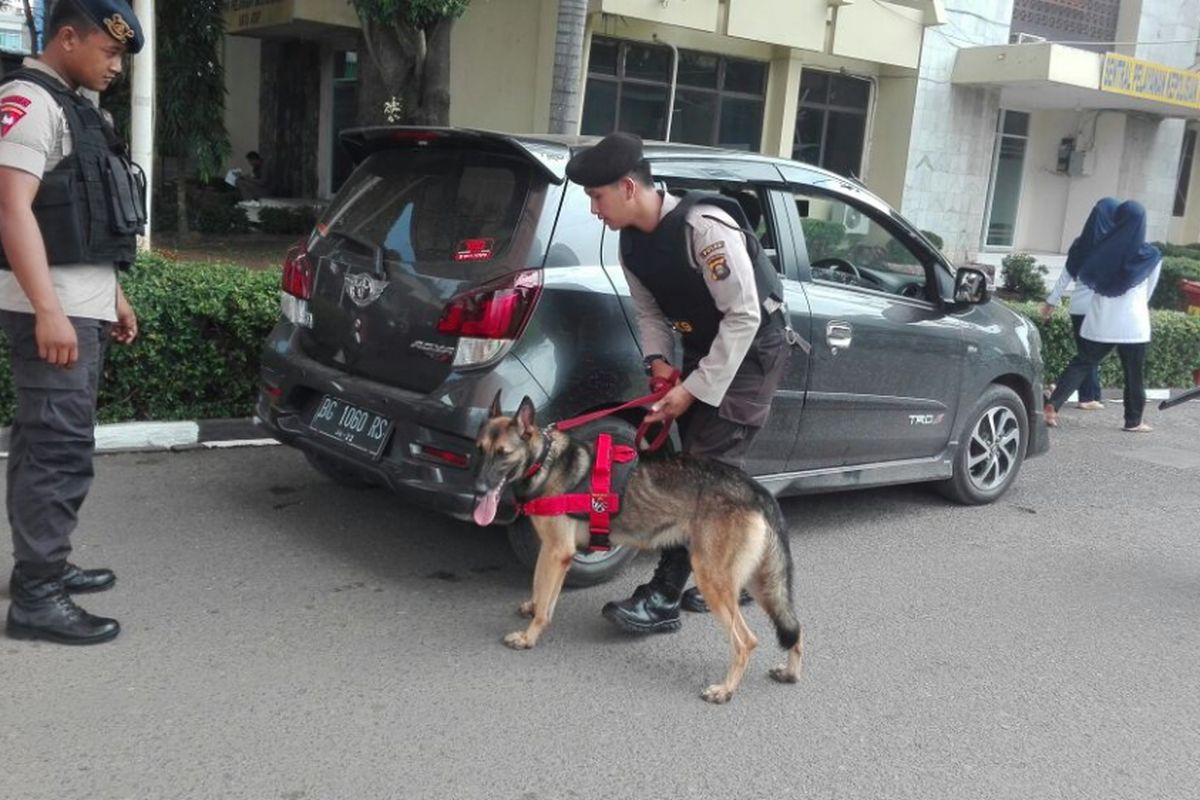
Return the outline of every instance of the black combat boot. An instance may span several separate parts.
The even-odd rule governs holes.
[[[68,562],[62,577],[62,581],[67,592],[73,594],[105,591],[115,584],[116,576],[110,569],[83,569]]]
[[[681,608],[686,611],[698,613],[708,613],[710,609],[698,587],[693,587],[686,590],[683,594],[681,600]],[[744,589],[740,592],[739,599],[739,605],[746,605],[753,602],[753,597]]]
[[[119,634],[120,626],[116,620],[91,615],[75,604],[67,593],[62,574],[48,577],[35,577],[22,574],[19,569],[15,569],[10,583],[11,593],[6,630],[8,636],[15,639],[40,639],[65,644],[93,644],[111,640]]]
[[[681,623],[679,610],[681,594],[691,571],[688,551],[684,548],[671,548],[663,551],[653,576],[649,583],[638,586],[631,597],[622,601],[609,602],[602,608],[602,614],[612,623],[623,630],[633,633],[667,633],[679,630]]]

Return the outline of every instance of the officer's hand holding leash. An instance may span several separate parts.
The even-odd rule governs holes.
[[[644,420],[648,423],[654,423],[676,419],[686,412],[696,399],[682,384],[676,386],[665,396],[651,407],[650,412]]]

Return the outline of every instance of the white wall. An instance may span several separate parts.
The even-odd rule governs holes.
[[[222,56],[222,62],[226,73],[225,125],[230,137],[231,147],[230,163],[225,168],[239,167],[245,170],[250,169],[244,158],[246,152],[259,149],[259,89],[261,82],[261,48],[259,39],[240,36],[225,36]]]
[[[920,227],[944,237],[946,253],[953,259],[962,260],[978,250],[985,212],[1000,94],[994,90],[955,86],[950,83],[954,62],[962,38],[978,44],[1006,44],[1012,13],[1012,0],[975,0],[968,13],[947,7],[950,25],[925,30],[901,208],[902,213]]]

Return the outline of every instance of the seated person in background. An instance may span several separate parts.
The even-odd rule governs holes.
[[[266,194],[266,188],[263,176],[263,160],[258,152],[251,150],[245,156],[247,162],[251,169],[249,176],[239,169],[231,170],[226,179],[229,183],[229,177],[234,177],[233,183],[244,201],[258,201]]]

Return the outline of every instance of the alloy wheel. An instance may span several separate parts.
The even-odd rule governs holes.
[[[967,461],[968,475],[973,486],[979,491],[990,492],[1007,481],[1018,463],[1022,446],[1020,425],[1014,412],[1006,406],[998,405],[990,408],[981,415],[972,432],[968,446]]]

